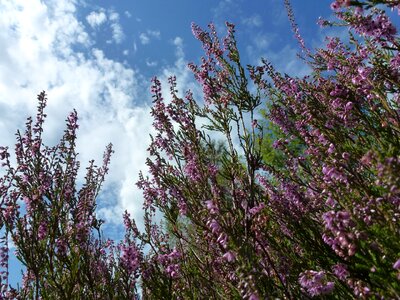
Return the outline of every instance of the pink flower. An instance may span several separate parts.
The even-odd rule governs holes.
[[[249,300],[259,300],[259,297],[254,293],[250,295]]]
[[[338,1],[333,1],[335,2],[332,2],[330,6],[332,10],[338,10],[340,7],[340,3],[339,5]]]
[[[328,281],[326,275],[324,271],[318,271],[308,270],[300,274],[299,282],[302,287],[311,295],[309,296],[315,296],[328,294],[332,292],[334,288],[334,282]]]
[[[207,224],[210,229],[211,229],[212,233],[216,234],[220,232],[220,228],[221,229],[219,224],[218,223],[215,219],[213,219],[209,221],[208,220]]]
[[[223,257],[226,261],[231,262],[235,261],[236,257],[236,255],[233,251],[230,251],[226,252],[223,256]]]
[[[345,265],[341,264],[337,264],[332,267],[332,270],[336,277],[337,277],[341,280],[346,280],[346,279],[349,275],[349,273]]]
[[[393,264],[393,268],[397,270],[400,270],[400,259],[399,259]]]
[[[211,214],[218,214],[219,210],[218,208],[213,201],[214,200],[209,200],[205,201],[207,209],[209,210]]]
[[[41,222],[38,229],[38,238],[39,240],[43,240],[45,237],[47,233],[47,229],[46,222]]]

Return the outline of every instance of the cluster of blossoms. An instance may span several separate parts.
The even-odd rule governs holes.
[[[178,263],[181,257],[180,253],[175,249],[173,249],[170,253],[166,254],[159,254],[157,257],[158,262],[165,267],[165,270],[166,274],[172,278],[176,278],[179,276],[179,272],[180,268]]]
[[[356,251],[356,247],[354,243],[352,243],[356,238],[354,231],[355,225],[350,218],[350,214],[346,211],[329,211],[324,213],[322,217],[323,218],[325,227],[328,233],[323,234],[323,238],[326,243],[340,256],[346,257],[354,255]]]
[[[302,287],[312,296],[328,294],[332,292],[334,288],[334,282],[330,281],[327,281],[325,272],[321,271],[317,272],[318,271],[308,270],[300,274],[299,282]]]

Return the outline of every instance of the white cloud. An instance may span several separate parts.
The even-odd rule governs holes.
[[[118,44],[122,42],[124,38],[124,34],[121,25],[118,23],[113,23],[112,22],[111,27],[113,34],[113,40]]]
[[[228,21],[232,22],[234,20],[230,19],[227,19],[227,16],[231,16],[240,17],[243,13],[243,12],[240,5],[238,3],[242,1],[220,0],[222,1],[215,2],[217,3],[214,8],[211,9],[213,16],[212,22],[215,24],[218,33],[223,33],[226,31],[225,22]]]
[[[119,22],[120,18],[119,19],[119,14],[113,11],[109,11],[108,16],[108,18],[112,34],[112,40],[107,41],[107,43],[111,43],[114,42],[118,44],[122,42],[125,37],[125,35],[121,26]],[[103,8],[97,12],[93,11],[88,15],[86,16],[86,20],[93,29],[95,29],[99,27],[107,21],[107,16]]]
[[[273,40],[273,36],[271,35],[264,34],[260,33],[258,33],[254,35],[253,39],[252,39],[254,44],[258,50],[266,50],[270,45]]]
[[[97,12],[93,11],[88,15],[87,15],[86,19],[89,24],[92,28],[96,28],[103,24],[105,21],[106,23],[107,18],[106,14],[102,11]]]
[[[137,51],[137,46],[136,42],[133,42],[133,48],[135,54]]]
[[[161,34],[160,31],[156,30],[148,30],[145,32],[141,33],[139,37],[140,41],[143,45],[149,44],[150,43],[152,39],[160,39]]]
[[[149,67],[155,67],[159,64],[158,63],[157,61],[153,61],[147,58],[146,61],[146,65]]]
[[[150,41],[150,39],[147,34],[143,33],[141,33],[139,37],[140,40],[143,45],[145,45],[149,43]]]
[[[250,17],[242,19],[242,23],[248,26],[253,27],[258,27],[262,26],[263,22],[261,16],[257,14]]]
[[[119,14],[115,12],[110,12],[109,17],[110,20],[113,21],[119,21]]]
[[[92,43],[82,23],[77,20],[75,2],[71,0],[44,1],[38,0],[19,0],[11,1],[5,0],[0,3],[0,138],[2,145],[13,146],[16,128],[23,129],[26,117],[35,114],[36,106],[36,94],[43,90],[47,91],[49,100],[46,110],[48,116],[45,126],[44,138],[47,144],[55,144],[64,130],[64,120],[69,112],[75,107],[78,111],[80,127],[78,134],[78,150],[82,164],[82,179],[85,166],[90,159],[94,158],[99,165],[102,161],[102,153],[109,141],[114,144],[115,153],[111,161],[110,172],[103,190],[117,189],[114,193],[117,198],[106,201],[99,213],[106,217],[108,222],[121,223],[121,212],[126,208],[140,221],[142,201],[141,193],[135,186],[139,170],[145,170],[146,149],[149,143],[148,133],[151,129],[150,107],[138,104],[139,92],[141,102],[147,94],[148,83],[144,89],[140,74],[122,64],[107,58],[100,49],[89,50]],[[86,53],[76,52],[76,44],[82,45]],[[108,19],[117,21],[116,16],[111,14]]]
[[[132,16],[130,12],[126,10],[125,12],[124,10],[124,13],[127,18],[131,18]]]
[[[114,39],[115,43],[120,44],[123,40],[125,37],[125,35],[122,29],[121,24],[119,24],[119,14],[115,12],[111,12],[109,16],[107,17],[110,19],[111,23],[111,28],[113,36],[113,41]]]
[[[119,22],[119,14],[113,11],[111,11],[108,17],[111,23],[110,28],[111,26],[112,34],[112,38],[115,43],[120,44],[123,40],[125,37],[122,27]]]
[[[280,72],[286,73],[292,76],[304,76],[310,72],[309,66],[299,59],[298,54],[300,52],[299,48],[294,47],[290,45],[286,45],[285,47],[281,48],[279,52],[275,52],[268,49],[268,45],[273,41],[271,40],[262,35],[261,35],[259,39],[255,38],[252,43],[246,47],[246,51],[248,56],[250,60],[250,64],[255,65],[261,64],[261,58],[267,58],[269,62],[271,62],[275,69]],[[281,59],[284,57],[286,59]]]
[[[183,39],[180,37],[175,37],[173,41],[173,43],[176,47],[175,53],[178,58],[184,58],[183,43]]]

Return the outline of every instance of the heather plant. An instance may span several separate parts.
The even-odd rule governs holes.
[[[195,77],[203,89],[204,105],[194,99],[189,91],[184,98],[178,98],[174,76],[170,78],[171,100],[167,105],[161,93],[161,83],[155,77],[152,88],[154,107],[152,113],[157,134],[149,147],[151,158],[147,161],[151,177],[142,177],[138,184],[144,191],[147,230],[143,237],[150,244],[143,273],[143,293],[150,298],[236,298],[255,299],[274,297],[291,299],[312,297],[353,298],[399,298],[400,245],[398,241],[400,208],[399,195],[399,107],[398,39],[396,29],[385,12],[373,6],[379,2],[337,1],[332,4],[338,19],[336,24],[321,20],[321,25],[349,27],[349,43],[328,37],[326,47],[312,52],[307,48],[296,27],[291,9],[289,16],[304,54],[303,58],[312,68],[312,74],[301,79],[280,74],[265,59],[261,66],[244,68],[241,63],[234,36],[234,25],[227,23],[228,35],[221,42],[212,23],[208,32],[193,24],[194,35],[202,43],[205,53],[199,66],[191,64]],[[218,131],[224,135],[225,146],[219,156],[208,155],[216,151],[208,135],[208,131]],[[266,115],[271,128],[267,128],[254,117],[262,105],[266,105]],[[164,227],[153,218],[158,211],[164,218]],[[398,7],[396,2],[381,1],[391,7]],[[197,120],[206,120],[205,125],[199,129]],[[255,85],[255,92],[249,92],[250,81]]]
[[[11,162],[8,148],[0,147],[0,157],[5,174],[0,183],[0,204],[1,214],[0,223],[2,235],[0,297],[6,299],[82,299],[126,299],[135,297],[139,266],[141,258],[141,250],[135,242],[134,232],[127,230],[125,239],[117,244],[102,237],[101,227],[102,221],[95,216],[96,200],[108,168],[112,147],[107,145],[102,166],[98,167],[91,161],[88,167],[83,185],[78,189],[77,177],[79,166],[76,150],[77,113],[73,111],[67,118],[65,132],[60,142],[54,147],[43,146],[42,138],[43,126],[45,119],[46,94],[42,92],[38,97],[38,112],[35,121],[28,117],[25,133],[17,132],[17,142],[15,148],[15,165]],[[22,282],[19,288],[11,288],[8,283],[9,272],[16,272],[9,269],[8,263],[10,251],[14,251],[16,257],[24,266]]]
[[[353,35],[348,46],[336,38],[328,39],[327,49],[321,49],[310,57],[310,64],[315,72],[312,77],[299,79],[281,76],[269,64],[264,65],[276,86],[266,93],[273,99],[269,115],[289,138],[277,140],[275,146],[290,156],[287,165],[292,170],[290,181],[295,182],[297,190],[304,191],[309,213],[322,224],[321,232],[323,241],[333,249],[337,256],[337,263],[330,267],[320,264],[318,270],[309,270],[303,273],[298,282],[311,295],[322,294],[315,287],[315,276],[321,277],[319,271],[331,272],[339,281],[352,290],[356,297],[398,297],[399,285],[396,264],[399,258],[398,227],[399,207],[396,178],[396,168],[399,152],[399,133],[398,72],[394,62],[398,54],[396,30],[384,12],[376,9],[369,12],[362,12],[360,4],[355,10],[337,11],[337,15],[342,25],[348,26]],[[292,155],[289,146],[292,140],[301,140],[306,147],[303,155]],[[311,285],[305,278],[313,278]],[[341,6],[332,6],[337,10]]]
[[[189,91],[183,100],[177,96],[175,77],[170,77],[171,101],[168,105],[161,94],[161,82],[154,77],[152,88],[154,103],[152,113],[157,133],[148,149],[153,158],[147,160],[151,176],[145,179],[143,175],[137,185],[144,190],[147,232],[143,238],[149,243],[151,249],[146,258],[147,266],[143,271],[143,287],[145,295],[157,298],[243,298],[256,299],[265,295],[293,298],[303,295],[296,278],[289,281],[289,270],[300,250],[295,243],[281,233],[278,215],[268,203],[264,190],[258,179],[263,167],[261,151],[261,129],[254,115],[261,102],[261,88],[254,94],[248,90],[247,72],[241,64],[234,36],[234,25],[228,24],[228,34],[221,44],[212,24],[209,33],[193,25],[194,34],[202,43],[206,54],[201,66],[189,65],[203,88],[205,106],[200,106]],[[221,148],[222,155],[208,155],[217,152],[205,130],[219,131],[224,134],[226,146]],[[163,231],[161,226],[154,221],[155,211],[161,212],[169,228],[168,232]],[[334,256],[334,252],[321,241],[322,253],[327,252],[320,260],[328,260],[329,255]],[[208,125],[201,129],[196,126],[196,118],[205,119]]]
[[[318,270],[309,270],[303,273],[298,282],[311,295],[322,294],[314,288],[315,276],[321,277],[319,272],[330,272],[340,283],[353,290],[356,297],[384,297],[395,298],[399,296],[399,283],[397,263],[399,258],[399,200],[397,174],[399,151],[399,107],[398,96],[399,74],[395,63],[399,50],[396,29],[383,10],[362,11],[360,2],[356,8],[340,11],[340,5],[345,8],[346,2],[336,1],[333,6],[341,25],[348,26],[352,35],[348,45],[336,38],[330,38],[325,49],[321,49],[311,56],[309,62],[314,71],[313,76],[300,79],[285,77],[276,72],[266,63],[265,68],[272,78],[275,87],[267,91],[272,103],[269,115],[289,138],[276,140],[276,147],[288,155],[287,166],[292,170],[290,180],[304,194],[303,198],[307,205],[306,212],[322,224],[320,230],[323,241],[332,248],[337,256],[337,263],[331,266],[319,264]],[[292,155],[289,146],[292,140],[301,140],[306,149],[302,155]],[[313,285],[304,279],[313,277]]]

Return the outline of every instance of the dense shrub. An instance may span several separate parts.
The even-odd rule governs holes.
[[[134,242],[133,233],[128,230],[124,240],[117,244],[102,238],[100,229],[102,221],[95,217],[96,199],[107,172],[112,150],[111,145],[107,146],[102,167],[95,167],[93,160],[89,164],[83,186],[78,190],[76,181],[79,165],[75,149],[76,145],[77,115],[75,111],[68,116],[66,122],[67,127],[60,142],[54,147],[44,146],[42,139],[43,125],[45,118],[46,95],[43,91],[38,97],[38,112],[35,121],[28,117],[25,133],[17,132],[17,142],[15,148],[16,165],[12,166],[7,148],[0,147],[0,158],[6,173],[0,182],[1,215],[0,224],[3,232],[1,252],[1,287],[0,294],[2,299],[74,299],[81,298],[98,299],[131,298],[135,295],[141,251]],[[17,290],[8,286],[8,274],[16,270],[9,270],[8,261],[10,240],[14,244],[16,256],[25,268],[21,287]]]

